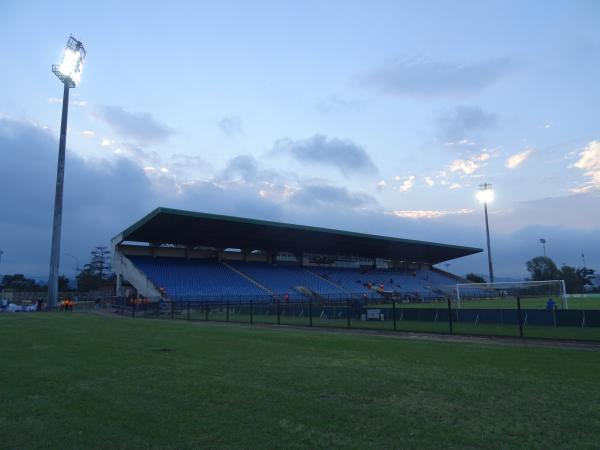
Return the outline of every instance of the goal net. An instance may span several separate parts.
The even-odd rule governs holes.
[[[521,300],[523,308],[541,309],[545,308],[550,298],[554,301],[557,308],[568,309],[568,304],[564,280],[550,280],[544,281],[500,282],[494,283],[463,283],[455,285],[455,298],[458,308],[476,307],[489,307],[496,304],[500,307],[505,304],[513,303],[518,296]]]

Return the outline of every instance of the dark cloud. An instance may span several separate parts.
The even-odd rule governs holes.
[[[276,142],[274,149],[274,154],[286,154],[291,156],[300,162],[331,166],[337,168],[344,174],[357,173],[376,174],[377,170],[370,157],[364,148],[349,140],[345,140],[336,138],[329,138],[323,135],[316,135],[305,140],[297,140],[283,139]]]
[[[473,138],[475,134],[485,130],[494,128],[497,124],[498,118],[496,114],[485,112],[480,107],[458,106],[451,111],[443,113],[438,119],[438,124],[440,131],[441,137],[446,140],[452,141]]]
[[[262,183],[280,184],[284,182],[281,175],[274,171],[262,168],[259,163],[252,155],[242,154],[234,157],[229,160],[223,170],[215,177],[216,181],[242,181],[250,185],[254,185]]]
[[[47,131],[17,122],[0,119],[0,177],[2,185],[9,187],[0,197],[0,210],[5,212],[0,217],[0,248],[4,251],[1,272],[20,272],[35,276],[45,276],[48,271],[54,198],[58,143]],[[67,147],[62,237],[62,250],[77,256],[84,263],[91,249],[94,245],[109,245],[109,238],[130,224],[150,209],[153,201],[149,182],[142,169],[127,159],[121,159],[112,164],[105,161],[90,160],[85,161],[74,155]],[[61,271],[72,275],[71,263],[61,256]]]
[[[385,94],[391,94],[424,97],[432,97],[460,95],[468,94],[482,90],[511,72],[514,67],[514,62],[508,58],[499,58],[467,63],[455,61],[437,61],[419,57],[394,60],[386,63],[366,75],[361,82],[364,86]]]
[[[327,185],[309,185],[301,188],[292,195],[290,201],[295,204],[308,208],[319,206],[342,206],[352,208],[365,207],[369,206],[373,208],[378,207],[377,201],[371,196],[363,194],[350,192],[346,188]]]
[[[110,245],[110,238],[158,206],[163,206],[400,237],[479,247],[485,247],[485,231],[479,215],[471,217],[472,221],[413,220],[384,215],[373,197],[324,183],[298,183],[285,196],[258,196],[258,191],[271,174],[251,157],[242,155],[231,160],[227,168],[249,182],[222,186],[218,181],[201,181],[179,186],[170,174],[148,174],[133,160],[124,157],[115,161],[81,159],[68,148],[65,178],[65,194],[62,241],[62,251],[76,255],[82,264],[87,261],[90,250],[97,245]],[[0,247],[4,252],[0,268],[2,274],[17,272],[43,278],[47,276],[49,260],[57,150],[58,142],[48,131],[0,118],[0,177],[4,191],[0,198]],[[598,195],[588,194],[521,204],[510,213],[489,215],[492,232],[492,252],[497,276],[526,276],[524,262],[542,251],[538,241],[540,237],[547,238],[549,255],[558,263],[579,264],[581,251],[585,253],[588,265],[600,269],[599,217],[597,213]],[[451,262],[450,270],[462,274],[472,271],[486,273],[486,255],[482,253]],[[61,256],[61,272],[72,276],[74,262]]]
[[[231,138],[243,133],[243,122],[240,117],[230,116],[226,116],[218,122],[218,126],[221,131],[227,136]]]
[[[118,106],[96,106],[94,114],[108,124],[118,135],[124,139],[129,139],[143,145],[161,143],[167,140],[173,133],[171,129],[157,121],[151,114],[142,112],[140,113],[131,113]]]

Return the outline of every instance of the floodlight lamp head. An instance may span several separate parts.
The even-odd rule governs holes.
[[[481,185],[480,184],[480,189],[477,193],[477,198],[480,203],[491,203],[494,199],[494,192],[492,188],[491,184],[485,183]]]
[[[83,44],[72,36],[70,36],[64,51],[63,58],[61,64],[52,66],[53,73],[66,85],[70,88],[74,88],[80,82],[84,59],[86,54]]]

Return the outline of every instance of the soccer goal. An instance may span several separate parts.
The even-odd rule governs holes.
[[[555,302],[557,308],[568,309],[568,303],[564,280],[550,280],[544,281],[500,282],[494,283],[463,283],[455,285],[455,299],[458,308],[472,307],[477,308],[481,307],[485,308],[497,306],[501,307],[519,297],[522,301],[522,308],[543,309],[550,298]]]

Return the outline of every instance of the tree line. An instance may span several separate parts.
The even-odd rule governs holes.
[[[110,253],[106,247],[98,246],[93,249],[90,253],[90,259],[76,275],[76,288],[72,289],[69,285],[69,279],[61,274],[59,277],[59,291],[63,292],[72,290],[76,290],[80,292],[86,292],[103,289],[114,284],[114,275],[110,270]],[[5,275],[2,279],[1,287],[5,289],[10,289],[21,292],[42,292],[47,290],[47,284],[37,282],[33,279],[25,277],[24,274],[15,274],[11,275]]]
[[[559,269],[551,258],[544,256],[538,256],[529,260],[525,263],[527,271],[531,276],[526,281],[535,281],[564,280],[566,289],[568,293],[582,293],[586,291],[586,286],[593,286],[593,282],[595,275],[595,270],[585,267],[578,268],[564,264]],[[483,276],[473,273],[469,273],[464,277],[468,280],[474,283],[485,283],[486,281]]]

